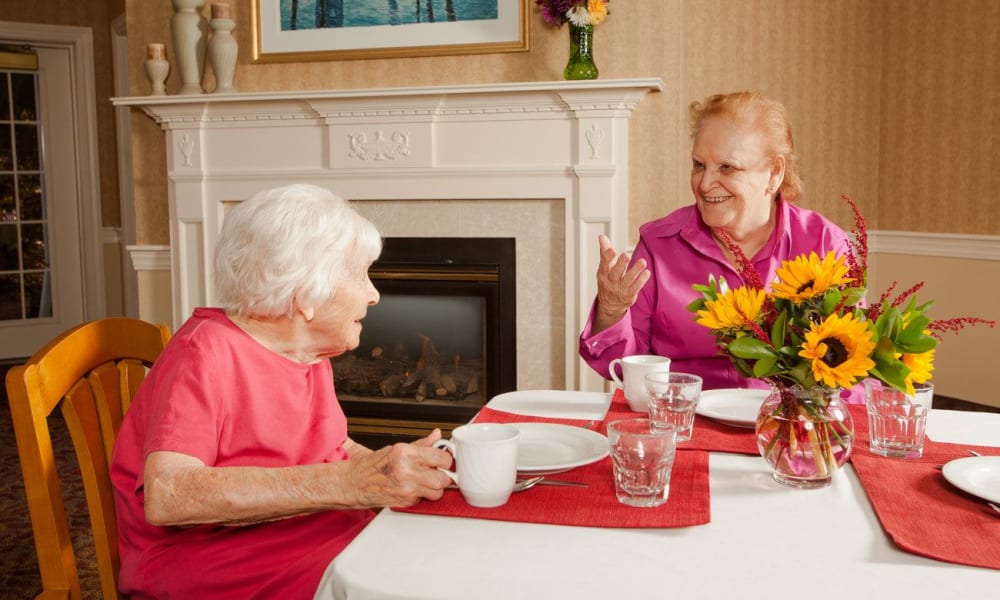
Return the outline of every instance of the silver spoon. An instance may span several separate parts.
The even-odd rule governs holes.
[[[521,479],[517,480],[513,489],[513,492],[518,492],[523,491],[535,486],[543,480],[545,476],[536,476],[531,478]]]
[[[515,484],[511,492],[518,492],[523,491],[535,486],[543,480],[545,476],[536,476],[530,478],[520,479],[516,480]],[[457,485],[454,484],[447,486],[447,489],[459,489]]]

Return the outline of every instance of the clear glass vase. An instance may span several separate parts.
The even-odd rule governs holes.
[[[569,22],[569,59],[564,71],[564,79],[569,80],[581,80],[596,79],[598,75],[598,70],[593,57],[593,25],[577,26]]]
[[[778,483],[799,488],[815,488],[830,485],[833,474],[850,458],[854,439],[854,426],[850,413],[842,402],[839,389],[773,386],[771,393],[761,405],[755,428],[759,452],[772,469],[772,476]]]

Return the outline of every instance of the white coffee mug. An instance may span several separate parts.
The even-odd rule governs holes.
[[[669,373],[671,358],[654,355],[632,355],[612,360],[609,366],[610,375],[617,388],[623,389],[626,400],[631,410],[638,412],[648,412],[648,400],[645,388],[645,378],[647,374],[660,372]],[[620,379],[617,373],[616,368],[620,364],[623,375]]]
[[[513,424],[477,423],[460,426],[453,431],[451,440],[438,440],[433,447],[449,450],[455,458],[456,468],[454,472],[442,469],[458,486],[465,500],[472,506],[487,508],[500,506],[507,502],[516,482],[519,431]]]

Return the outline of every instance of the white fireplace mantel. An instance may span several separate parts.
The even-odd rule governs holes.
[[[355,202],[374,200],[562,200],[565,231],[565,353],[565,382],[568,389],[601,390],[604,382],[577,358],[576,340],[596,291],[594,273],[598,260],[597,235],[605,232],[617,248],[628,244],[629,119],[638,102],[650,91],[662,91],[661,79],[635,79],[232,94],[115,98],[114,105],[141,108],[166,131],[173,325],[177,328],[195,307],[214,304],[210,264],[226,203],[242,200],[262,189],[294,182],[307,182],[327,187]],[[426,236],[456,235],[445,227]],[[546,350],[519,347],[518,352]]]

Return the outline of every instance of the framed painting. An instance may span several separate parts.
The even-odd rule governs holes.
[[[253,37],[252,58],[255,63],[362,59],[508,52],[528,50],[527,0],[251,0]]]

